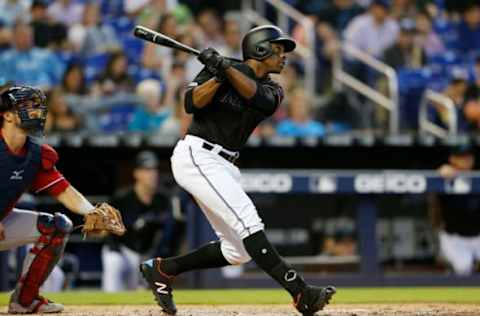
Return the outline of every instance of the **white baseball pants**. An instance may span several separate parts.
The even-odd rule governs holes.
[[[475,261],[480,261],[480,236],[470,237],[466,237],[455,234],[450,234],[444,231],[439,232],[440,248],[441,253],[452,267],[455,273],[459,275],[469,275],[473,273]]]
[[[253,203],[244,191],[240,183],[241,175],[238,168],[218,154],[221,150],[234,154],[224,149],[219,145],[208,143],[214,147],[211,151],[201,147],[207,141],[195,136],[187,135],[184,140],[180,140],[175,147],[171,160],[173,174],[177,183],[192,195],[198,203],[221,242],[221,250],[226,260],[233,265],[245,263],[251,260],[243,244],[243,239],[254,233],[264,229],[264,225]]]

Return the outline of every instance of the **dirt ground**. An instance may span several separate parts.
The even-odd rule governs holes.
[[[317,314],[319,316],[480,316],[480,305],[448,304],[418,304],[374,305],[370,304],[360,305],[351,305],[333,304]],[[298,316],[299,314],[294,311],[293,307],[281,305],[243,305],[239,306],[231,305],[216,306],[196,305],[184,305],[179,307],[178,316],[288,316]],[[78,316],[158,316],[163,315],[158,307],[151,305],[130,306],[67,306],[65,312],[61,315]],[[4,308],[0,311],[0,315],[9,315]]]

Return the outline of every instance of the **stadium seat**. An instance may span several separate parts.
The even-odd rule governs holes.
[[[128,69],[128,73],[133,77],[136,83],[146,79],[156,79],[162,81],[162,77],[159,73],[159,72],[149,69],[145,68],[140,67],[142,66],[131,65]]]
[[[128,36],[122,36],[121,38],[121,42],[124,52],[126,55],[129,62],[129,64],[134,64],[138,63],[142,55],[144,46],[144,42],[130,35],[126,35]]]
[[[103,133],[107,133],[124,132],[128,130],[128,126],[131,120],[134,110],[135,112],[136,105],[130,104],[126,104],[124,105],[119,105],[114,107],[108,112],[101,115],[100,120],[100,128]]]
[[[429,82],[431,81],[432,73],[428,68],[420,69],[401,69],[397,72],[400,96],[400,107],[399,111],[400,117],[400,124],[401,128],[412,129],[416,129],[418,120],[418,110],[423,93]]]
[[[101,12],[102,17],[107,18],[105,17],[118,18],[124,16],[125,12],[124,11],[123,0],[101,0],[100,6]]]
[[[125,35],[132,34],[133,29],[135,25],[134,22],[127,17],[123,16],[119,18],[118,17],[114,17],[110,20],[106,20],[105,23],[111,26],[119,36],[123,36]]]
[[[85,78],[87,82],[88,83],[89,83],[94,80],[97,75],[103,71],[107,64],[110,54],[106,53],[101,53],[103,54],[99,54],[90,56],[84,58],[85,74]]]

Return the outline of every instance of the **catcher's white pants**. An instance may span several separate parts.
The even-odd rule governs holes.
[[[469,275],[473,272],[476,261],[480,261],[480,236],[470,237],[466,237],[455,234],[450,234],[444,231],[439,233],[440,247],[441,253],[452,267],[455,273],[459,275]]]
[[[41,235],[37,228],[38,213],[32,211],[16,209],[14,208],[1,222],[5,229],[5,239],[0,241],[0,251],[14,248],[19,246],[37,242],[37,241]]]
[[[263,230],[264,226],[253,203],[244,191],[240,183],[241,175],[239,170],[236,166],[217,154],[220,150],[229,151],[224,149],[219,145],[208,143],[215,147],[211,151],[201,147],[205,140],[195,136],[187,135],[184,140],[180,140],[175,147],[171,160],[173,174],[177,183],[191,194],[198,203],[221,242],[221,250],[226,260],[232,264],[240,264],[250,261],[251,259],[244,247],[242,240],[254,233]]]
[[[1,222],[5,229],[5,239],[0,241],[0,251],[6,250],[29,244],[35,244],[42,234],[37,230],[38,213],[33,211],[23,210],[14,208],[11,213],[4,218]],[[60,291],[63,287],[63,283],[65,278],[62,270],[57,266],[55,266],[51,273],[43,284],[40,290],[49,292]],[[27,250],[31,248],[32,245],[28,245]]]
[[[141,255],[125,246],[120,246],[120,252],[111,250],[107,245],[102,248],[102,264],[103,268],[102,279],[102,290],[108,292],[113,292],[138,289],[140,283],[140,279],[138,271],[138,268],[141,262]]]

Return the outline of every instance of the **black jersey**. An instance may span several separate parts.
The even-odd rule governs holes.
[[[462,236],[476,236],[480,235],[480,195],[470,194],[472,195],[439,195],[439,200],[442,212],[442,215],[445,226],[445,231],[452,234],[458,234]]]
[[[237,151],[241,149],[247,141],[249,137],[259,123],[274,113],[281,102],[283,98],[283,91],[281,87],[268,76],[261,78],[257,78],[253,70],[247,65],[243,63],[235,63],[233,66],[247,76],[257,82],[257,89],[256,93],[252,98],[248,100],[242,97],[232,86],[227,80],[219,87],[211,102],[202,108],[194,108],[191,101],[192,95],[191,91],[187,91],[186,98],[190,98],[190,102],[186,99],[185,106],[187,113],[193,113],[193,120],[188,130],[188,134],[200,137],[212,143],[218,144],[231,151]],[[204,68],[197,76],[191,84],[192,88],[205,82],[214,76]]]

